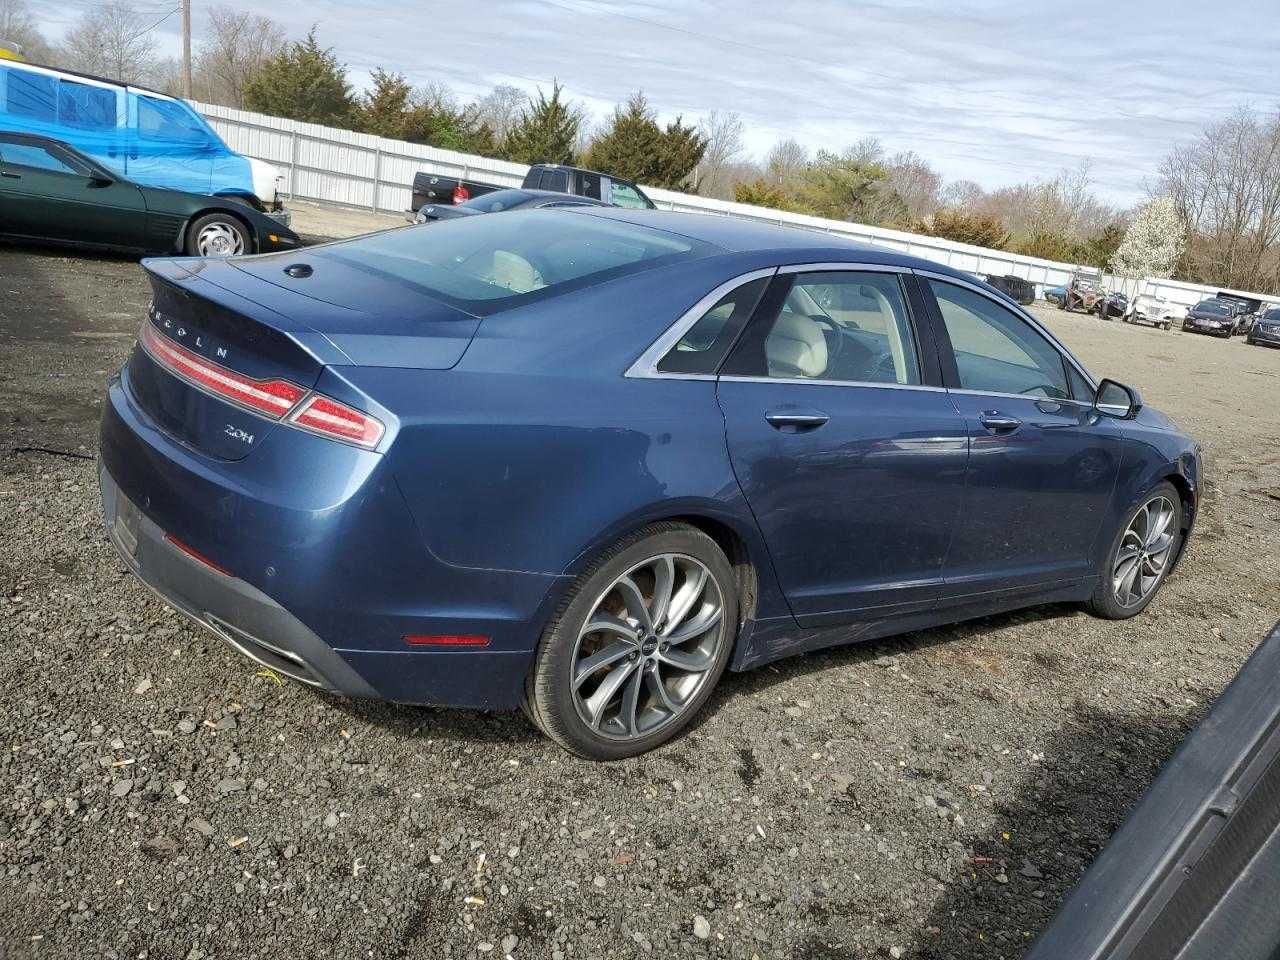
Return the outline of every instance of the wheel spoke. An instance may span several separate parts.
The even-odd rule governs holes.
[[[648,631],[652,630],[653,623],[649,611],[639,587],[629,576],[624,576],[617,581],[616,588],[623,600],[629,615]]]
[[[687,573],[685,581],[672,599],[663,634],[669,637],[683,622],[704,592],[708,578],[707,570],[699,566]]]
[[[669,665],[688,672],[695,673],[705,672],[714,662],[714,653],[698,651],[684,651],[673,647],[659,653],[658,657],[660,661]]]
[[[615,663],[636,651],[634,643],[626,641],[617,641],[603,648],[594,654],[579,662],[573,682],[574,690],[578,689],[582,684],[599,670]]]
[[[668,615],[676,573],[674,559],[669,555],[664,555],[656,559],[653,567],[654,577],[653,595],[650,607],[650,622],[656,627],[663,625]]]
[[[622,697],[619,713],[619,718],[627,735],[633,737],[638,733],[637,726],[637,716],[640,693],[644,683],[644,670],[636,669],[632,673]]]
[[[620,635],[630,640],[635,640],[635,629],[624,621],[604,611],[597,610],[583,628],[582,636],[595,632],[606,632]]]
[[[720,607],[706,604],[701,612],[693,619],[682,625],[680,629],[668,635],[664,639],[672,645],[682,644],[705,633],[717,625],[721,618],[722,611]]]
[[[1173,515],[1171,507],[1167,508],[1163,506],[1164,500],[1160,501],[1161,506],[1154,507],[1158,512],[1154,521],[1148,532],[1145,543],[1149,550],[1153,549],[1156,542],[1165,534]]]
[[[1139,571],[1139,564],[1135,562],[1129,568],[1122,578],[1117,591],[1118,596],[1124,598],[1123,602],[1135,599],[1134,588],[1134,584]]]
[[[671,699],[661,675],[659,666],[645,674],[646,685],[652,697],[662,708],[672,715],[676,714],[680,708]]]
[[[585,702],[589,725],[598,730],[605,711],[629,676],[636,671],[638,664],[634,662],[623,662],[606,675],[597,688]]]

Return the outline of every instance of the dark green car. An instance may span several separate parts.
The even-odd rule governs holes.
[[[138,253],[175,253],[196,256],[225,256],[292,249],[301,246],[300,238],[284,225],[244,203],[232,199],[137,185],[113,172],[63,142],[44,137],[0,130],[0,236]]]

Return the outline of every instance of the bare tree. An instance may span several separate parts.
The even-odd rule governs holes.
[[[919,220],[930,216],[939,208],[942,177],[921,157],[913,151],[896,153],[888,162],[889,184],[905,205],[907,217],[911,220]]]
[[[699,122],[699,131],[706,140],[706,148],[697,170],[699,192],[704,195],[729,199],[733,196],[732,168],[744,151],[743,132],[744,126],[741,117],[735,112],[713,111]]]
[[[519,120],[521,113],[529,102],[529,97],[524,91],[512,85],[501,84],[475,103],[473,110],[478,122],[487,123],[494,133],[495,140],[499,143],[504,142],[511,130]]]
[[[1263,118],[1243,106],[1222,122],[1210,126],[1194,142],[1176,147],[1162,164],[1160,190],[1170,196],[1190,236],[1180,272],[1192,279],[1265,292],[1280,290],[1280,117]]]
[[[799,173],[809,161],[808,151],[794,139],[788,138],[777,143],[771,148],[765,159],[765,167],[768,178],[775,184],[785,184]]]
[[[19,48],[18,52],[28,59],[40,62],[46,62],[51,59],[51,48],[40,33],[37,22],[31,12],[26,0],[0,0],[0,41],[5,41]]]
[[[285,30],[279,23],[267,17],[222,6],[209,7],[207,33],[198,44],[194,67],[196,96],[236,108],[243,107],[243,93],[246,82],[264,63],[279,52],[286,42]]]
[[[156,20],[136,14],[129,3],[118,0],[110,0],[87,11],[73,26],[66,36],[62,49],[63,57],[71,67],[90,73],[102,75],[116,80],[138,82],[145,79],[155,58],[155,46],[150,31]]]

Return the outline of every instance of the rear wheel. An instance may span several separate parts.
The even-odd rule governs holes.
[[[224,257],[243,254],[252,250],[249,231],[239,219],[227,213],[215,212],[199,217],[188,230],[186,253],[191,256],[214,257]]]
[[[683,524],[660,522],[616,543],[577,581],[544,632],[526,686],[526,712],[542,731],[569,751],[588,759],[613,760],[641,754],[675,737],[704,705],[728,662],[738,623],[738,604],[732,568],[721,549],[705,533]]]
[[[1182,536],[1182,504],[1177,490],[1168,482],[1162,482],[1146,494],[1137,508],[1128,514],[1125,524],[1113,542],[1089,605],[1092,612],[1107,619],[1126,619],[1142,611],[1154,597],[1177,556]]]

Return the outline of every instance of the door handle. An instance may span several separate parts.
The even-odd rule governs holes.
[[[19,180],[22,178],[20,174],[7,171],[2,171],[4,172],[0,172],[0,176],[8,179],[12,179]]]
[[[993,433],[1010,433],[1016,430],[1022,425],[1022,421],[1017,418],[1001,414],[995,411],[983,413],[980,421],[985,428]]]
[[[827,423],[830,418],[827,414],[817,411],[778,410],[766,412],[765,420],[776,429],[798,432],[816,429]]]

